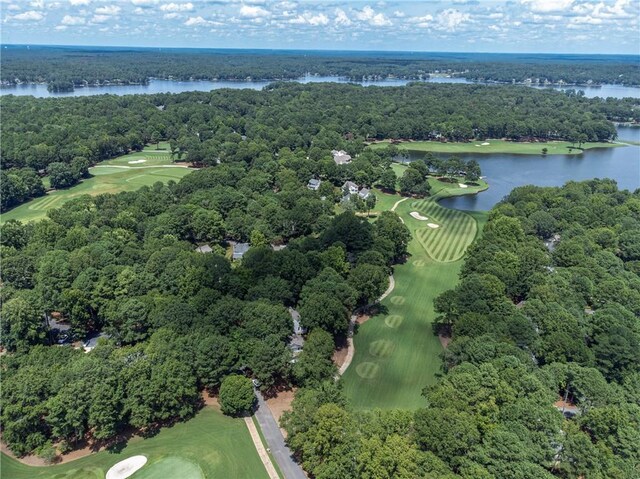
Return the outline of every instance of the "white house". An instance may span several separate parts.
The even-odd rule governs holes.
[[[343,184],[342,188],[343,192],[344,192],[348,195],[357,194],[359,189],[358,185],[354,183],[351,181],[347,181]]]
[[[348,154],[343,150],[332,150],[331,152],[333,156],[334,161],[337,165],[341,165],[350,163],[351,161],[351,156]]]

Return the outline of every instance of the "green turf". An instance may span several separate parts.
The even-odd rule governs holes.
[[[151,464],[148,463],[131,477],[131,479],[146,479],[169,478],[192,479],[206,479],[201,469],[196,463],[183,458],[171,455],[171,456],[164,457]]]
[[[52,208],[60,207],[68,200],[85,194],[94,195],[136,190],[145,185],[149,186],[159,181],[166,182],[173,180],[177,181],[192,171],[188,168],[160,166],[170,164],[169,155],[165,154],[153,155],[146,155],[142,152],[110,160],[90,169],[91,177],[68,189],[52,191],[46,195],[23,204],[1,215],[0,222],[16,219],[24,222],[41,219],[46,216],[46,211]],[[132,159],[148,158],[149,164],[130,165],[126,163]]]
[[[456,285],[463,261],[462,254],[473,238],[480,233],[487,216],[485,212],[460,212],[443,208],[437,205],[435,201],[446,196],[474,193],[487,187],[484,182],[478,187],[464,189],[432,179],[432,188],[438,194],[426,200],[405,200],[397,206],[396,211],[403,219],[412,233],[413,238],[408,247],[410,255],[406,263],[395,266],[395,290],[381,303],[387,310],[359,326],[354,339],[356,353],[353,361],[343,377],[345,392],[353,407],[360,409],[375,408],[405,408],[412,409],[425,405],[420,391],[427,385],[434,383],[436,373],[440,371],[440,355],[442,348],[437,337],[433,335],[431,325],[434,318],[433,301],[436,296]],[[442,229],[429,244],[434,256],[441,260],[434,259],[419,237],[426,222],[417,220],[408,215],[412,210],[434,215]],[[402,197],[398,195],[388,195],[383,204],[393,204]]]
[[[114,165],[125,166],[134,168],[164,165],[169,165],[173,163],[171,156],[167,150],[155,150],[155,147],[148,147],[143,150],[144,151],[131,153],[109,160],[103,161],[98,165]],[[140,163],[130,163],[138,161]]]
[[[1,479],[104,479],[107,470],[118,462],[134,455],[144,454],[148,459],[147,464],[131,479],[170,478],[183,479],[252,478],[264,478],[268,477],[265,469],[256,451],[243,419],[233,419],[225,416],[208,406],[191,420],[163,429],[155,436],[147,439],[135,438],[119,453],[102,452],[61,465],[46,467],[32,467],[24,465],[2,453],[0,460]]]
[[[444,143],[435,141],[419,141],[397,144],[398,148],[413,151],[427,151],[437,153],[501,153],[524,154],[541,154],[543,148],[547,148],[547,154],[579,154],[583,150],[595,148],[603,148],[625,146],[618,143],[611,143],[589,142],[581,145],[582,150],[575,147],[575,145],[569,142],[558,141],[542,142],[517,142],[501,140],[479,140],[470,142],[450,142]],[[376,149],[385,147],[390,143],[386,142],[381,142],[370,145],[370,147]],[[490,145],[481,145],[486,142]]]
[[[438,229],[427,226],[417,226],[414,234],[418,241],[424,248],[431,258],[441,262],[457,261],[463,257],[467,248],[475,238],[477,231],[477,223],[473,217],[462,211],[440,207],[436,201],[429,199],[410,202],[411,207],[429,219],[424,221],[411,218],[411,221],[440,225]]]

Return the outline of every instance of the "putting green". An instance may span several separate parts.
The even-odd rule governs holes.
[[[411,206],[434,220],[441,226],[439,228],[421,227],[416,229],[415,233],[419,242],[433,259],[443,262],[457,261],[463,257],[468,247],[477,235],[477,222],[472,216],[462,211],[441,207],[437,202],[438,197],[413,202]]]
[[[382,303],[382,312],[359,326],[357,333],[354,337],[355,357],[343,376],[344,390],[352,406],[357,409],[381,408],[386,409],[413,409],[424,406],[424,399],[421,395],[423,387],[435,383],[436,375],[440,370],[442,346],[431,328],[435,315],[432,302],[441,293],[452,288],[457,284],[463,257],[467,247],[481,231],[487,217],[485,212],[461,212],[440,207],[436,201],[444,196],[475,193],[487,187],[485,183],[464,189],[430,178],[434,197],[424,200],[407,200],[398,204],[396,211],[413,234],[408,249],[410,256],[406,262],[394,267],[395,289]],[[427,228],[424,222],[410,217],[411,211],[418,211],[441,226],[437,229]],[[402,198],[397,195],[388,195],[378,204],[393,205]],[[393,165],[400,175],[405,167]],[[385,193],[376,191],[379,198]]]
[[[175,456],[169,456],[160,459],[151,464],[148,464],[131,476],[131,479],[155,479],[159,478],[194,479],[204,479],[205,477],[200,467],[193,462],[181,457]]]

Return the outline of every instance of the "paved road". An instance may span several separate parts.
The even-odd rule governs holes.
[[[291,452],[284,442],[284,438],[274,417],[266,404],[262,395],[259,391],[255,391],[258,401],[258,407],[255,414],[264,436],[268,447],[283,474],[285,479],[307,479],[305,474],[300,466],[295,462],[291,456]]]

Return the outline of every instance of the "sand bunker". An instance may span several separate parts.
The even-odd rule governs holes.
[[[431,228],[439,228],[439,225],[431,223],[428,223],[427,226]]]
[[[468,188],[468,185],[460,183],[458,183],[458,186],[461,188]]]
[[[136,160],[128,161],[128,164],[138,164],[146,162],[146,159],[140,159]]]
[[[491,144],[488,142],[484,142],[480,145],[483,146],[487,146]]]
[[[413,211],[414,212],[410,212],[410,216],[417,220],[424,221],[428,220],[428,218],[424,216],[423,217],[420,213]]]
[[[116,464],[110,468],[106,475],[106,479],[126,479],[132,475],[146,464],[147,458],[142,455],[137,455],[124,460]]]

